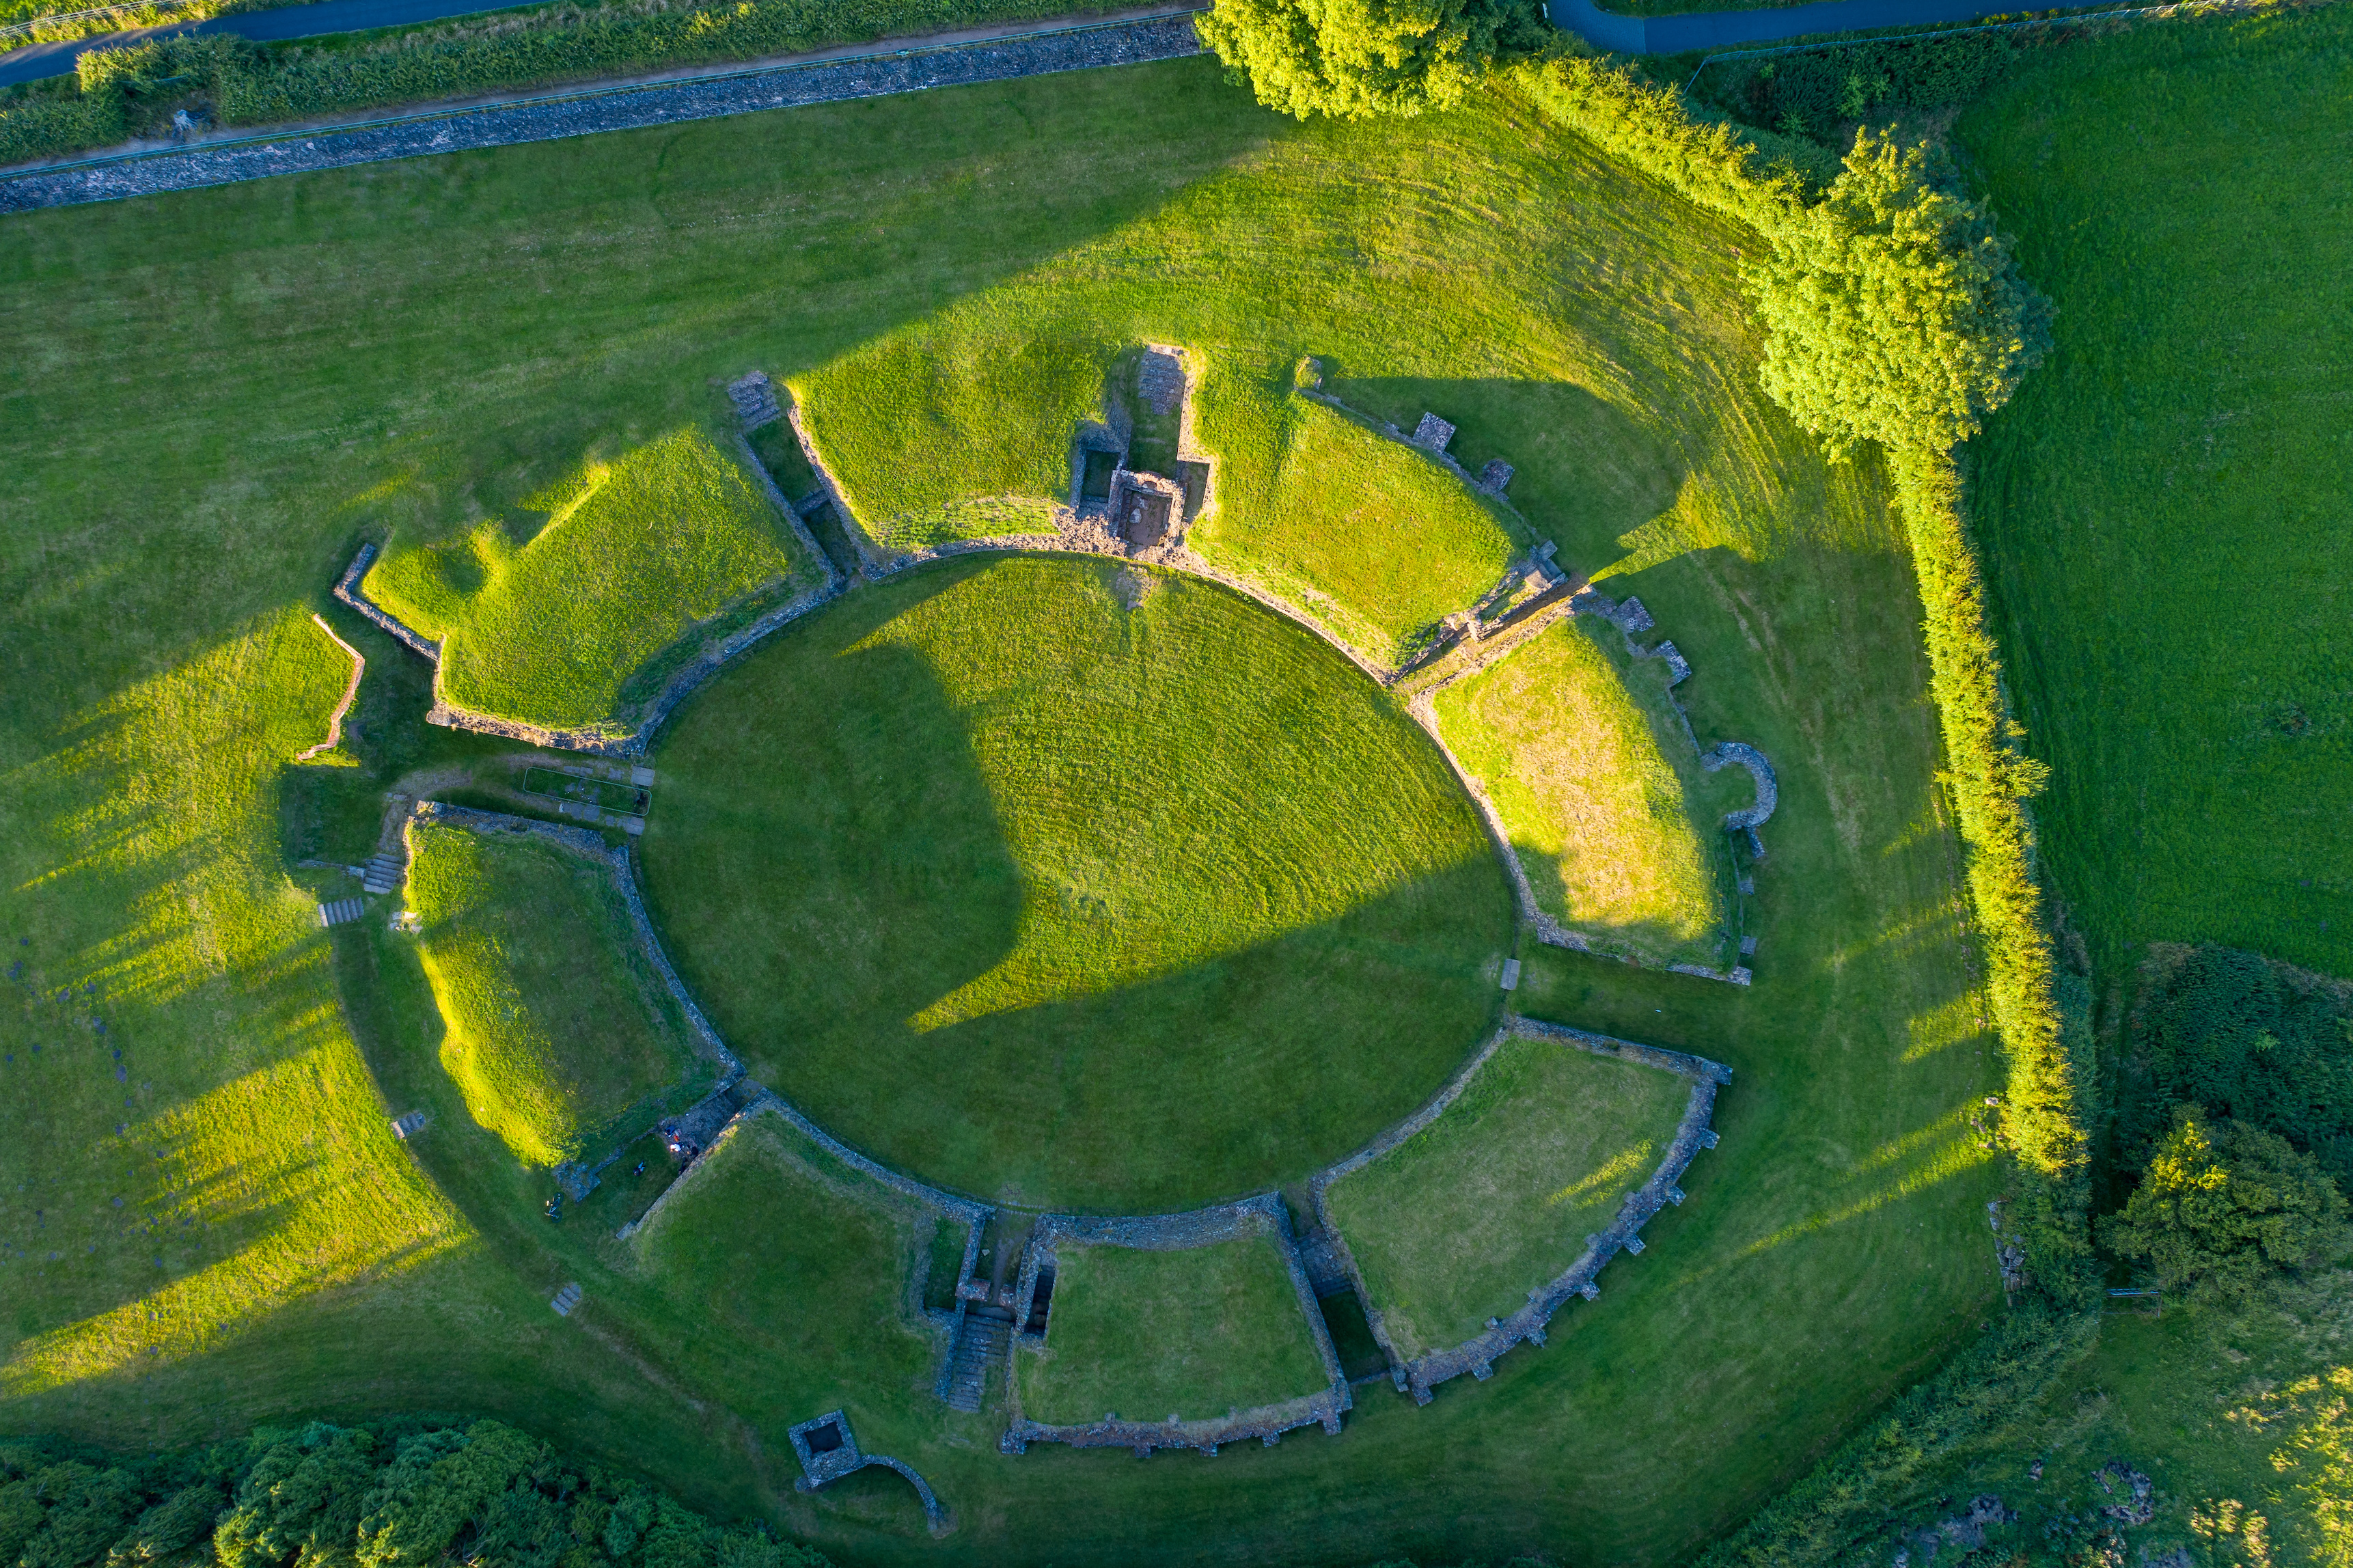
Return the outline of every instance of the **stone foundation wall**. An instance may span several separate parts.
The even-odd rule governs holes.
[[[1009,1341],[1006,1371],[1010,1423],[1000,1441],[1001,1451],[1019,1455],[1033,1442],[1130,1448],[1142,1458],[1157,1448],[1191,1448],[1213,1455],[1222,1445],[1255,1439],[1271,1447],[1287,1431],[1313,1424],[1335,1436],[1353,1400],[1281,1197],[1271,1192],[1236,1203],[1177,1214],[1140,1216],[1045,1215],[1032,1227],[1015,1296],[1017,1326],[1029,1321],[1039,1272],[1055,1265],[1059,1245],[1107,1246],[1157,1251],[1185,1250],[1251,1237],[1265,1237],[1279,1248],[1325,1373],[1324,1390],[1219,1417],[1187,1421],[1143,1422],[1111,1420],[1075,1425],[1050,1425],[1029,1420],[1019,1405],[1018,1362],[1028,1336],[1017,1331]]]
[[[1434,1385],[1466,1372],[1483,1381],[1496,1358],[1521,1342],[1543,1345],[1549,1319],[1573,1296],[1598,1298],[1595,1277],[1617,1253],[1643,1251],[1640,1230],[1662,1207],[1683,1201],[1678,1181],[1697,1152],[1717,1142],[1710,1123],[1716,1089],[1733,1077],[1730,1068],[1705,1058],[1514,1016],[1432,1101],[1356,1153],[1312,1178],[1311,1192],[1319,1224],[1333,1244],[1358,1293],[1376,1337],[1391,1363],[1393,1381],[1420,1404],[1428,1404]],[[1388,1336],[1377,1301],[1325,1201],[1331,1184],[1359,1169],[1425,1129],[1451,1106],[1506,1037],[1539,1039],[1672,1073],[1692,1083],[1686,1109],[1666,1154],[1642,1188],[1628,1196],[1609,1228],[1587,1238],[1586,1248],[1564,1273],[1529,1291],[1527,1302],[1506,1320],[1490,1320],[1486,1332],[1450,1349],[1407,1359]]]
[[[439,645],[411,629],[367,599],[359,585],[377,555],[377,546],[372,542],[364,543],[332,589],[333,596],[406,647],[438,667]]]

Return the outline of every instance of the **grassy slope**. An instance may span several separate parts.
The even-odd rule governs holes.
[[[1704,773],[1672,708],[1663,661],[1630,659],[1615,629],[1577,616],[1556,624],[1483,671],[1442,689],[1432,700],[1448,746],[1493,803],[1530,881],[1539,908],[1599,942],[1603,951],[1632,952],[1651,963],[1694,962],[1724,968],[1732,951],[1729,894],[1730,863],[1720,828],[1722,789]]]
[[[1323,1366],[1283,1260],[1265,1238],[1249,1237],[1184,1251],[1156,1252],[1063,1243],[1059,1248],[1046,1349],[1017,1358],[1024,1415],[1048,1424],[1083,1424],[1114,1414],[1128,1420],[1201,1419],[1316,1393],[1325,1385]]]
[[[1495,1006],[1494,967],[1513,942],[1508,895],[1482,834],[1436,751],[1368,680],[1310,635],[1222,587],[1162,575],[1137,610],[1121,608],[1105,563],[1000,559],[929,568],[881,586],[788,632],[693,700],[658,751],[663,794],[643,848],[648,893],[687,982],[755,1074],[860,1148],[988,1199],[1113,1211],[1180,1207],[1301,1178],[1411,1109],[1462,1059]]]
[[[1580,1254],[1586,1234],[1609,1221],[1624,1194],[1647,1180],[1662,1156],[1688,1100],[1688,1085],[1680,1078],[1534,1040],[1508,1039],[1450,1110],[1416,1137],[1326,1189],[1334,1221],[1349,1244],[1393,1344],[1408,1357],[1461,1343],[1524,1303],[1529,1290],[1555,1278]]]
[[[459,707],[556,727],[626,724],[632,703],[654,694],[629,678],[691,629],[737,600],[783,583],[814,584],[818,570],[736,456],[699,427],[685,425],[565,473],[555,482],[455,538],[398,536],[367,577],[364,590],[392,614],[442,642],[443,691]]]
[[[859,1560],[917,1561],[934,1550],[887,1476],[807,1499],[733,1412],[768,1415],[733,1384],[661,1373],[624,1279],[464,1116],[438,1066],[428,994],[375,922],[328,937],[280,906],[265,715],[232,679],[249,638],[331,583],[364,529],[405,521],[441,537],[539,489],[613,430],[664,430],[704,415],[709,376],[812,368],[953,298],[1051,277],[1106,333],[1182,342],[1218,293],[1254,290],[1286,339],[1264,374],[1282,387],[1298,353],[1329,354],[1349,402],[1409,422],[1426,407],[1459,419],[1458,457],[1515,462],[1514,499],[1573,563],[1637,589],[1701,672],[1685,689],[1702,731],[1753,740],[1781,767],[1782,803],[1759,878],[1765,942],[1753,991],[1535,954],[1523,1006],[1728,1059],[1742,1074],[1718,1111],[1724,1136],[1596,1313],[1430,1408],[1368,1400],[1335,1447],[1316,1436],[1185,1468],[1039,1451],[1016,1461],[914,1401],[873,1446],[921,1465],[965,1519],[949,1549],[1011,1561],[1447,1554],[1538,1546],[1577,1560],[1663,1562],[1736,1518],[1950,1344],[1993,1292],[1980,1202],[1957,1117],[1998,1080],[1973,1025],[1908,577],[1873,468],[1829,470],[1759,396],[1730,252],[1743,241],[1506,106],[1370,129],[1275,121],[1190,61],[426,160],[10,219],[0,286],[17,353],[0,362],[0,637],[13,677],[0,690],[0,938],[28,934],[37,984],[123,977],[111,1018],[155,1063],[144,1127],[168,1119],[209,1169],[245,1162],[244,1227],[206,1233],[203,1266],[225,1289],[169,1357],[144,1357],[146,1285],[130,1270],[76,1285],[7,1263],[0,1426],[166,1438],[281,1417],[470,1403],[661,1477],[721,1510],[757,1508]],[[109,1224],[108,1089],[94,1074],[0,1146],[0,1198],[34,1181],[90,1197],[48,1214],[52,1248],[70,1256]],[[422,666],[329,607],[370,661],[363,745],[387,734],[385,691],[413,690]],[[420,1104],[440,1111],[433,1134],[404,1151],[379,1118]],[[590,1289],[586,1321],[557,1320],[544,1301],[568,1278]],[[84,1374],[28,1372],[62,1345],[90,1347]],[[223,1090],[256,1107],[243,1122],[199,1110]],[[341,999],[385,1100],[360,1078]],[[262,1097],[264,1069],[299,1075],[293,1091]],[[141,461],[121,462],[112,432],[138,429]],[[260,921],[268,943],[206,945]],[[1444,1468],[1451,1507],[1415,1479]]]
[[[2010,679],[2032,748],[2053,765],[2054,784],[2036,807],[2051,870],[2106,967],[2143,939],[2234,944],[2328,973],[2353,973],[2353,656],[2339,635],[2353,556],[2340,503],[2349,448],[2342,390],[2353,349],[2339,280],[2353,251],[2340,191],[2313,179],[2353,135],[2353,17],[2326,7],[2274,17],[2154,28],[2089,49],[2063,51],[1987,97],[1959,126],[2006,224],[2019,230],[2021,268],[2058,302],[2055,355],[1976,443],[1976,522],[2001,609]]]
[[[631,940],[628,917],[605,869],[548,846],[420,826],[410,828],[414,853],[407,888],[408,906],[423,916],[419,954],[448,1030],[439,1054],[476,1121],[498,1133],[517,1160],[543,1168],[589,1152],[583,1141],[684,1079],[711,1076],[691,1056],[676,1005],[650,973]]]
[[[1498,584],[1512,555],[1531,543],[1522,526],[1431,459],[1309,399],[1273,395],[1261,379],[1235,375],[1209,380],[1200,397],[1201,442],[1220,458],[1217,505],[1193,541],[1210,560],[1267,584],[1292,602],[1303,604],[1377,662],[1392,668],[1403,664],[1445,615],[1468,609]]]
[[[1442,616],[1469,607],[1497,584],[1511,555],[1530,542],[1522,525],[1427,458],[1288,389],[1288,375],[1269,376],[1259,302],[1239,292],[1213,300],[1214,317],[1194,325],[1188,342],[1204,347],[1195,368],[1198,440],[1219,463],[1214,504],[1189,537],[1202,553],[1309,610],[1360,651],[1385,666],[1400,665]],[[1051,507],[1069,499],[1071,444],[1078,421],[1100,417],[1126,344],[1108,336],[1081,337],[1088,323],[1059,320],[1069,292],[1059,287],[1008,289],[906,330],[796,380],[813,435],[852,508],[873,536],[902,548],[1050,527]]]
[[[928,1394],[937,1352],[931,1336],[908,1315],[917,1249],[930,1235],[929,1213],[848,1170],[776,1116],[765,1114],[737,1124],[632,1241],[639,1271],[660,1298],[649,1320],[687,1350],[682,1364],[705,1380],[743,1380],[765,1418],[763,1437],[783,1447],[789,1425],[841,1405],[864,1446],[875,1443],[918,1387]]]

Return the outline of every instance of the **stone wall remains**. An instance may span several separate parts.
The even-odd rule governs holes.
[[[1193,1448],[1213,1456],[1222,1445],[1253,1439],[1271,1447],[1285,1432],[1313,1424],[1335,1436],[1354,1398],[1331,1340],[1282,1198],[1271,1192],[1239,1202],[1174,1215],[1134,1216],[1044,1215],[1034,1225],[1025,1253],[1015,1299],[1017,1325],[1029,1321],[1040,1269],[1054,1267],[1059,1245],[1120,1247],[1158,1251],[1184,1250],[1255,1237],[1265,1237],[1279,1248],[1325,1373],[1326,1387],[1317,1392],[1208,1419],[1152,1421],[1106,1420],[1077,1425],[1050,1425],[1029,1420],[1020,1410],[1018,1363],[1029,1336],[1016,1332],[1008,1345],[1006,1370],[1010,1422],[999,1443],[1002,1452],[1020,1454],[1033,1442],[1056,1442],[1082,1447],[1125,1447],[1144,1458],[1157,1448]]]
[[[1430,1402],[1433,1386],[1466,1372],[1484,1381],[1497,1357],[1523,1342],[1542,1346],[1550,1319],[1572,1297],[1599,1298],[1595,1278],[1616,1253],[1644,1250],[1639,1231],[1661,1208],[1684,1200],[1678,1181],[1697,1152],[1718,1142],[1710,1123],[1716,1089],[1733,1077],[1730,1068],[1705,1058],[1514,1016],[1432,1102],[1356,1152],[1313,1178],[1310,1189],[1320,1226],[1330,1238],[1357,1291],[1377,1339],[1391,1363],[1393,1381],[1422,1405]],[[1540,1039],[1673,1073],[1692,1083],[1686,1109],[1663,1159],[1641,1189],[1629,1194],[1609,1227],[1587,1238],[1585,1248],[1565,1272],[1529,1291],[1526,1302],[1506,1320],[1490,1319],[1485,1332],[1461,1345],[1413,1358],[1403,1357],[1382,1324],[1379,1309],[1341,1231],[1331,1215],[1325,1195],[1330,1184],[1389,1152],[1438,1119],[1507,1037]]]
[[[359,585],[377,555],[377,546],[371,542],[364,542],[332,591],[333,596],[420,656],[438,666],[439,644],[424,637],[366,599]]]

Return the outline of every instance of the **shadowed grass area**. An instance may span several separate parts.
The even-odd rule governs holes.
[[[877,1435],[920,1390],[927,1395],[938,1346],[920,1318],[916,1270],[937,1216],[843,1165],[776,1115],[761,1113],[738,1121],[668,1196],[631,1242],[638,1271],[660,1300],[656,1320],[677,1337],[685,1367],[710,1378],[739,1381],[762,1409],[764,1436],[788,1453],[786,1427],[839,1405],[849,1409],[854,1431]]]
[[[795,627],[693,699],[661,746],[662,797],[643,847],[647,889],[688,983],[755,1074],[848,1140],[900,1165],[979,1195],[1113,1211],[1182,1206],[1297,1177],[1350,1148],[1433,1090],[1486,1027],[1513,921],[1503,875],[1440,757],[1379,689],[1312,635],[1227,589],[1152,573],[1136,608],[1124,607],[1109,565],[1071,558],[956,562],[878,585]]]
[[[814,584],[821,572],[750,474],[704,430],[690,425],[626,450],[609,461],[593,459],[505,513],[449,540],[427,544],[399,536],[368,574],[363,589],[396,617],[441,642],[441,690],[458,707],[554,727],[628,729],[635,698],[628,678],[702,620],[765,588]]]
[[[1271,1238],[1253,1236],[1181,1251],[1152,1251],[1060,1241],[1045,1349],[1016,1353],[1024,1415],[1050,1425],[1082,1425],[1114,1415],[1124,1420],[1201,1419],[1315,1394],[1326,1386],[1324,1367],[1286,1267]]]
[[[1688,1100],[1689,1084],[1671,1074],[1532,1039],[1507,1038],[1451,1107],[1415,1137],[1326,1188],[1326,1205],[1358,1265],[1390,1342],[1408,1359],[1475,1338],[1489,1319],[1506,1316],[1577,1258],[1588,1233],[1606,1224],[1627,1192],[1642,1185],[1662,1157]]]
[[[2057,302],[2054,355],[1972,444],[1974,510],[2027,742],[2053,772],[2035,813],[2047,865],[2104,967],[2123,971],[2131,943],[2161,941],[2239,946],[2335,974],[2353,968],[2353,653],[2343,639],[2343,588],[2353,568],[2342,503],[2347,461],[2343,390],[2353,363],[2342,286],[2353,242],[2334,183],[2312,181],[2353,135],[2353,16],[2327,9],[2144,29],[2093,47],[2054,51],[1985,97],[1958,125],[2028,276]]]
[[[639,954],[609,871],[546,844],[417,824],[410,827],[409,906],[422,917],[419,954],[448,1030],[439,1055],[475,1120],[498,1134],[516,1160],[544,1168],[587,1152],[590,1139],[686,1079],[708,1081],[712,1069],[692,1057],[679,1008]]]
[[[721,1516],[755,1511],[858,1563],[1456,1560],[1542,1550],[1563,1561],[1660,1564],[1685,1557],[1928,1367],[1999,1299],[1981,1206],[1993,1186],[1954,1118],[2000,1083],[1978,1030],[1935,777],[1915,597],[1873,463],[1831,469],[1760,395],[1733,252],[1755,239],[1678,205],[1503,98],[1395,127],[1281,121],[1188,60],[380,165],[10,218],[0,289],[16,353],[0,357],[0,942],[30,935],[25,996],[139,975],[140,991],[98,994],[156,1112],[194,1107],[245,1226],[198,1231],[214,1290],[162,1356],[142,1353],[157,1289],[130,1268],[84,1275],[121,1191],[103,1142],[121,1098],[96,1070],[21,1110],[0,1142],[0,1426],[162,1447],[308,1418],[469,1405],[664,1481]],[[394,778],[477,742],[418,726],[425,667],[324,599],[359,539],[397,525],[445,540],[553,485],[600,441],[636,446],[712,413],[714,376],[801,374],[960,300],[1023,318],[1040,337],[1208,343],[1240,295],[1260,324],[1229,363],[1282,397],[1300,353],[1323,356],[1350,404],[1409,424],[1426,407],[1458,422],[1457,456],[1516,463],[1514,500],[1574,567],[1628,579],[1699,671],[1681,690],[1702,733],[1749,740],[1775,760],[1783,792],[1758,879],[1757,984],[1747,992],[1559,953],[1529,953],[1522,1008],[1735,1065],[1711,1151],[1592,1312],[1420,1411],[1376,1389],[1335,1441],[1311,1433],[1207,1462],[994,1447],[995,1431],[913,1389],[858,1426],[861,1442],[916,1463],[959,1510],[959,1534],[932,1542],[902,1481],[878,1474],[799,1495],[781,1430],[801,1414],[702,1354],[582,1208],[547,1224],[546,1188],[470,1120],[438,1061],[439,1028],[410,942],[371,921],[322,934],[278,867],[275,757],[315,742],[346,666],[314,629],[319,700],[279,752],[250,693],[248,638],[308,595],[370,660],[348,744]],[[986,969],[928,971],[931,931],[877,921],[890,973],[918,973],[900,1020]],[[860,788],[885,817],[943,763],[912,746]],[[1331,1080],[1273,1070],[1234,1091],[1286,1118]],[[1416,1102],[1435,1080],[1409,1064],[1339,1091]],[[329,813],[324,854],[364,857],[368,812]],[[382,1119],[417,1107],[437,1118],[417,1143],[396,1143]],[[64,1035],[36,1012],[7,1047],[24,1054]],[[1409,947],[1374,950],[1406,994],[1417,994]],[[572,1279],[588,1294],[571,1320],[546,1304]],[[930,872],[917,851],[892,865],[909,888]],[[660,785],[653,830],[683,797]]]
[[[1615,627],[1581,616],[1558,621],[1491,666],[1434,694],[1432,705],[1448,746],[1494,805],[1542,910],[1595,940],[1596,951],[1660,964],[1684,962],[1726,969],[1734,950],[1728,896],[1732,867],[1717,826],[1731,792],[1705,773],[1671,699],[1664,661],[1629,658]]]

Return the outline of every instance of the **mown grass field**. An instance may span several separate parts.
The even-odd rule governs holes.
[[[635,709],[659,690],[636,676],[702,622],[753,595],[816,584],[822,573],[735,454],[704,429],[689,424],[587,460],[501,507],[501,514],[451,535],[417,527],[399,530],[362,585],[364,592],[396,617],[441,643],[441,690],[456,707],[554,727],[630,729]],[[479,481],[486,488],[529,485],[536,465],[526,463]]]
[[[712,1069],[693,1058],[680,1009],[636,951],[628,917],[607,869],[548,845],[417,824],[408,828],[412,851],[406,900],[424,922],[417,937],[422,964],[447,1029],[439,1057],[476,1121],[496,1132],[518,1162],[543,1168],[607,1150],[587,1146],[596,1135],[683,1084],[708,1082]]]
[[[1364,675],[1311,634],[1227,588],[1151,573],[1136,608],[1125,608],[1109,563],[984,557],[914,571],[789,628],[683,708],[657,750],[662,800],[641,847],[648,895],[681,974],[754,1074],[862,1150],[986,1200],[1117,1213],[1179,1208],[1303,1178],[1426,1099],[1487,1031],[1514,931],[1509,893],[1478,823],[1435,748]]]
[[[1641,1186],[1662,1158],[1687,1102],[1689,1084],[1670,1073],[1591,1056],[1542,1040],[1507,1038],[1451,1108],[1415,1137],[1326,1188],[1326,1205],[1358,1265],[1391,1343],[1409,1359],[1475,1338],[1489,1319],[1507,1316],[1577,1258],[1588,1233],[1608,1224],[1626,1193]]]
[[[2234,945],[2334,974],[2353,973],[2353,840],[2341,829],[2353,805],[2353,658],[2340,633],[2353,555],[2341,505],[2349,453],[2343,391],[2353,351],[2339,281],[2353,250],[2341,184],[2325,178],[2353,131],[2353,18],[2326,7],[2288,15],[2154,28],[2052,56],[1985,97],[1957,125],[2006,225],[2019,232],[2021,268],[2057,302],[2056,353],[1974,444],[1976,521],[1999,601],[2010,681],[2031,746],[2054,772],[2036,811],[2052,874],[2106,972],[2121,974],[2130,945],[2150,940]]]
[[[1731,904],[1734,869],[1720,826],[1724,811],[1745,804],[1749,786],[1706,774],[1672,705],[1664,661],[1630,658],[1615,627],[1581,616],[1558,621],[1491,666],[1433,694],[1432,706],[1447,745],[1494,806],[1541,910],[1596,942],[1596,950],[1659,964],[1684,962],[1722,969],[1736,961]]]
[[[164,1445],[274,1421],[468,1404],[670,1484],[720,1512],[756,1511],[854,1563],[1440,1559],[1543,1549],[1566,1561],[1672,1562],[1736,1520],[1943,1354],[1998,1298],[1966,1109],[2000,1082],[1970,991],[1908,570],[1873,467],[1830,469],[1761,397],[1732,253],[1751,239],[1671,202],[1506,100],[1392,129],[1278,121],[1196,60],[356,169],[9,219],[0,270],[0,574],[1,943],[33,939],[0,1028],[37,1094],[0,1096],[0,1426]],[[1016,282],[1040,313],[1114,339],[1188,342],[1238,295],[1258,300],[1268,386],[1313,352],[1350,404],[1409,424],[1425,407],[1459,421],[1458,457],[1514,462],[1514,500],[1571,564],[1639,592],[1700,673],[1683,689],[1701,732],[1748,739],[1775,759],[1783,791],[1758,880],[1763,943],[1750,992],[1561,954],[1529,953],[1522,1009],[1731,1062],[1714,1150],[1593,1311],[1424,1410],[1375,1389],[1336,1441],[1311,1434],[1209,1461],[994,1449],[992,1431],[902,1387],[859,1436],[923,1468],[965,1521],[944,1546],[925,1536],[904,1483],[878,1473],[806,1498],[776,1456],[797,1408],[737,1377],[679,1366],[680,1325],[602,1249],[610,1231],[539,1214],[545,1192],[470,1121],[438,1063],[438,1026],[412,946],[376,923],[322,933],[281,866],[282,759],[319,739],[348,665],[303,617],[321,607],[370,660],[353,742],[392,776],[477,742],[420,727],[423,668],[325,597],[362,535],[398,525],[449,538],[625,429],[654,433],[708,416],[713,376],[809,371],[961,299],[1009,301]],[[87,983],[132,1071],[126,1093],[39,998]],[[180,1233],[163,1271],[123,1234],[133,1205]],[[433,1132],[404,1147],[383,1119],[429,1107]],[[586,1310],[559,1320],[547,1298],[576,1279]]]
[[[1116,1415],[1124,1420],[1203,1419],[1314,1394],[1326,1386],[1324,1369],[1285,1265],[1270,1238],[1250,1237],[1170,1253],[1060,1242],[1045,1348],[1016,1354],[1023,1414],[1039,1423],[1078,1425]]]

